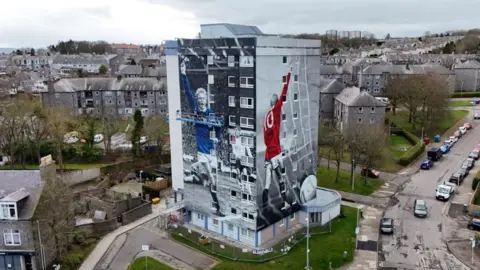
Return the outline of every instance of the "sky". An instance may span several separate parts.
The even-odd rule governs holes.
[[[192,39],[200,30],[199,24],[224,22],[256,25],[264,32],[273,34],[324,33],[328,29],[369,31],[382,39],[388,32],[393,36],[418,36],[428,31],[435,33],[450,30],[480,28],[480,21],[477,17],[480,9],[480,1],[472,0],[296,0],[136,0],[19,0],[13,1],[5,0],[0,4],[3,16],[0,16],[0,47],[16,48],[21,47],[44,47],[62,40],[104,40],[108,42],[146,44],[159,44],[162,40],[183,37]]]

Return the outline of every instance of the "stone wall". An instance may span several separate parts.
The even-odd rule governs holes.
[[[152,211],[151,203],[149,202],[143,201],[143,204],[126,212],[122,214],[122,224],[125,225],[130,223],[138,219],[151,213]]]
[[[116,218],[113,218],[113,219],[102,221],[97,222],[89,224],[78,226],[76,228],[77,231],[82,231],[86,233],[87,235],[92,236],[102,236],[118,228],[118,223]]]
[[[135,197],[133,198],[127,198],[126,200],[116,201],[115,203],[116,215],[118,216],[123,213],[127,211],[135,208],[141,205],[142,201],[140,197]]]
[[[92,168],[90,169],[78,170],[66,171],[60,175],[63,181],[66,185],[71,186],[90,181],[100,180],[101,172],[100,168]]]

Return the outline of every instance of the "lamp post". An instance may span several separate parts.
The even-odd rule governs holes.
[[[354,191],[354,187],[355,179],[354,173],[352,173],[352,191]],[[355,163],[355,159],[352,159],[352,165],[353,167]]]
[[[307,216],[305,220],[307,221],[307,232],[306,253],[306,263],[305,270],[310,270],[312,269],[309,262],[309,240],[310,236],[309,231],[309,213],[307,213]]]

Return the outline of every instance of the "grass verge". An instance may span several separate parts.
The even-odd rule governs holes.
[[[345,218],[337,218],[332,221],[330,233],[313,234],[314,230],[324,231],[326,226],[319,226],[311,229],[312,234],[309,241],[310,249],[310,265],[315,269],[329,269],[329,263],[334,268],[338,268],[347,263],[353,260],[355,245],[355,231],[357,215],[357,211],[355,208],[343,207],[343,211],[346,216]],[[222,261],[213,268],[215,270],[249,270],[253,269],[258,270],[268,270],[273,269],[278,270],[303,269],[305,265],[306,243],[304,238],[295,245],[291,247],[287,255],[268,261],[262,263],[258,262],[243,262],[227,259],[218,255],[213,255]],[[209,251],[212,246],[201,247],[195,243],[173,232],[171,237],[179,242],[206,253],[212,255]],[[221,251],[227,254],[223,256],[232,256],[231,249],[227,244],[224,244],[225,249]],[[274,246],[274,252],[280,253],[280,245]],[[259,256],[250,254],[242,253],[246,256],[253,257],[258,260]],[[347,259],[343,258],[343,251],[348,251]],[[183,230],[185,233],[185,228],[180,227],[176,230]]]
[[[472,100],[452,100],[450,104],[450,106],[455,107],[463,107],[472,106],[472,103],[473,97]]]
[[[379,188],[383,183],[383,181],[378,179],[367,178],[367,184],[365,184],[364,179],[361,175],[355,174],[354,192],[352,191],[352,187],[350,179],[350,172],[340,169],[339,173],[339,177],[337,182],[335,181],[336,177],[336,167],[333,163],[329,169],[324,166],[320,166],[317,171],[317,185],[321,187],[343,191],[363,195],[370,195]]]
[[[395,134],[391,134],[390,139],[390,145],[389,149],[391,153],[397,160],[407,151],[414,146],[403,136]]]
[[[169,266],[162,263],[152,258],[147,256],[148,257],[140,257],[134,260],[130,265],[128,269],[129,270],[144,270],[148,269],[157,270],[175,270]]]
[[[95,163],[77,164],[73,163],[71,164],[64,164],[64,169],[67,170],[81,170],[95,168],[101,168],[112,164],[105,163],[103,164]],[[26,164],[23,166],[20,164],[14,164],[12,165],[8,165],[2,166],[1,165],[0,170],[37,170],[39,169],[39,165],[31,164]],[[61,168],[60,167],[57,163],[57,169]]]

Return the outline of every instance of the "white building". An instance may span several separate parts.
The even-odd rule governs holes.
[[[98,74],[101,66],[103,65],[109,68],[109,62],[107,56],[103,55],[59,55],[55,57],[51,66],[56,70],[63,74],[70,73],[65,70],[76,70],[81,69],[88,73],[93,73]]]
[[[338,38],[350,38],[350,31],[338,31]]]

